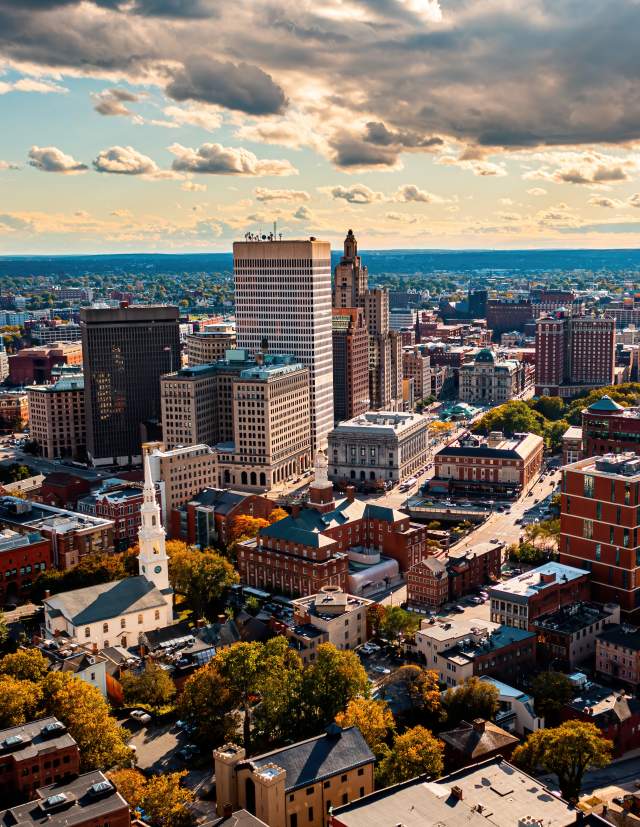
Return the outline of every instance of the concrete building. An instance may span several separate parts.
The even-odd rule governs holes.
[[[259,756],[247,758],[243,748],[229,743],[213,751],[217,792],[217,812],[222,816],[225,806],[230,805],[233,811],[242,808],[261,819],[270,827],[323,827],[333,806],[347,804],[373,792],[375,758],[357,727],[343,729],[332,723],[324,734]]]
[[[187,362],[190,367],[209,364],[225,358],[226,351],[236,348],[236,334],[235,327],[231,324],[218,324],[214,325],[206,325],[204,329],[186,335],[186,350]]]
[[[21,824],[25,827],[36,827],[45,823],[50,827],[94,827],[107,824],[111,827],[130,827],[131,819],[128,804],[116,789],[115,785],[100,771],[95,770],[73,779],[62,779],[57,783],[42,786],[38,783],[35,790],[35,801],[17,805],[6,810],[0,809],[0,824],[7,825]]]
[[[577,821],[575,808],[549,789],[543,786],[538,779],[528,775],[498,756],[488,761],[474,764],[436,780],[424,775],[378,791],[352,804],[334,808],[329,820],[329,827],[422,827],[429,824],[441,827],[510,827],[538,827],[541,822],[549,827],[572,827]]]
[[[123,302],[119,308],[81,308],[82,348],[84,355],[85,398],[88,455],[94,465],[134,465],[141,461],[141,445],[159,425],[161,416],[160,393],[160,377],[180,365],[180,348],[178,324],[179,315],[177,307],[157,305],[132,305]]]
[[[50,569],[52,565],[52,549],[50,539],[42,536],[38,531],[23,534],[9,528],[0,528],[0,604],[17,602],[26,596],[31,586],[40,573]]]
[[[28,801],[38,797],[37,790],[42,784],[63,783],[68,782],[78,776],[80,764],[80,753],[76,742],[68,732],[66,726],[52,715],[34,720],[24,724],[0,730],[0,801],[5,805],[11,802]],[[0,821],[3,825],[8,822]]]
[[[43,345],[49,345],[55,342],[73,342],[80,341],[81,337],[81,332],[80,325],[74,322],[61,323],[54,320],[50,320],[33,325],[30,330],[30,335],[33,342]]]
[[[392,331],[390,327],[389,292],[380,288],[370,289],[368,285],[368,271],[358,254],[357,241],[351,229],[345,238],[342,258],[335,268],[333,298],[333,308],[338,309],[363,308],[369,336],[369,394],[370,406],[375,410],[399,410],[403,409],[402,338],[398,331]]]
[[[593,599],[599,602],[619,604],[625,619],[640,618],[640,535],[640,455],[625,453],[584,459],[563,468],[561,496],[561,532],[559,540],[560,562],[589,570]]]
[[[503,728],[524,737],[544,727],[544,718],[536,715],[533,697],[522,691],[492,677],[485,675],[480,678],[481,681],[491,684],[498,690],[500,706],[494,720]]]
[[[62,365],[69,365],[79,367],[83,364],[83,350],[79,342],[56,342],[45,346],[24,348],[9,357],[9,381],[15,385],[47,384],[51,382],[54,367]]]
[[[542,663],[547,664],[553,663],[554,667],[560,671],[571,672],[580,664],[592,658],[596,651],[596,639],[600,632],[612,624],[617,624],[620,620],[620,607],[615,604],[596,604],[580,602],[563,606],[555,611],[537,618],[532,625],[538,636],[538,655]]]
[[[220,372],[216,366],[204,364],[189,365],[175,372],[163,375],[160,380],[161,413],[163,442],[169,450],[179,447],[192,446],[200,444],[213,445],[219,440],[219,434],[216,398]]]
[[[550,562],[537,568],[490,587],[489,591],[490,603],[490,614],[492,622],[498,623],[524,630],[534,628],[535,621],[541,616],[548,614],[567,605],[590,599],[590,580],[588,571],[570,566],[563,563]]]
[[[474,618],[456,617],[446,621],[436,620],[432,622],[428,620],[422,620],[420,629],[415,633],[416,651],[423,656],[426,669],[438,671],[439,654],[451,648],[464,639],[474,636],[480,639],[498,628],[499,624]]]
[[[431,491],[467,495],[516,497],[538,477],[541,470],[544,451],[544,439],[536,434],[515,434],[511,437],[505,437],[499,432],[492,432],[485,441],[474,435],[441,449],[434,457],[435,470],[434,477],[428,484]]]
[[[622,682],[635,688],[640,684],[640,629],[624,624],[617,624],[604,629],[598,634],[596,641],[596,671],[605,678],[618,682]]]
[[[367,411],[370,407],[369,392],[369,338],[363,308],[333,309],[332,320],[334,415],[335,422],[350,419]]]
[[[582,428],[578,426],[569,426],[562,437],[562,461],[563,465],[574,463],[583,458],[583,439]]]
[[[217,455],[208,445],[196,444],[170,450],[165,450],[162,442],[145,443],[143,449],[148,452],[152,478],[159,488],[163,525],[169,530],[172,512],[183,505],[205,488],[216,487],[218,471]]]
[[[292,601],[294,627],[290,630],[290,639],[300,642],[299,653],[305,663],[315,660],[315,650],[319,643],[331,643],[338,649],[354,649],[367,641],[367,609],[374,601],[344,592],[338,587],[327,586],[322,588],[319,593],[303,597]],[[319,636],[312,636],[313,646],[309,647],[304,632],[308,626],[320,632]]]
[[[582,391],[612,384],[614,380],[615,352],[615,320],[603,317],[587,316],[573,316],[563,311],[558,311],[551,316],[541,316],[536,322],[536,395],[571,397]]]
[[[488,405],[497,405],[505,403],[518,396],[523,389],[523,377],[524,363],[520,363],[514,360],[496,358],[493,352],[487,348],[479,350],[473,361],[462,364],[459,373],[459,400],[473,404]]]
[[[9,375],[9,366],[8,357],[4,343],[4,339],[0,336],[0,383],[4,382]]]
[[[22,430],[29,422],[28,394],[24,391],[1,390],[0,393],[0,429],[6,432],[9,431]]]
[[[107,553],[114,551],[113,522],[103,518],[80,514],[76,512],[10,496],[0,497],[0,523],[22,534],[29,535],[37,531],[51,543],[53,566],[60,569],[66,569],[78,563],[85,555]]]
[[[329,434],[329,476],[332,481],[353,484],[399,482],[410,477],[427,463],[428,451],[428,420],[419,414],[388,411],[367,412],[367,413],[338,424]]]
[[[238,347],[248,349],[254,356],[266,347],[273,352],[290,353],[309,370],[310,384],[311,437],[312,451],[325,448],[328,434],[333,424],[333,390],[330,244],[313,238],[307,241],[258,240],[248,237],[245,242],[234,242],[235,309]]]
[[[432,378],[431,361],[429,355],[428,350],[423,347],[417,345],[412,347],[403,347],[402,356],[403,375],[404,379],[412,379],[413,383],[415,400],[419,401],[432,395]]]
[[[100,649],[115,645],[124,648],[137,645],[141,634],[169,625],[173,619],[173,592],[169,584],[168,561],[165,545],[165,532],[161,524],[160,512],[147,454],[145,455],[145,469],[144,501],[141,510],[141,522],[138,559],[139,575],[54,595],[44,599],[45,631],[47,637],[55,639],[63,634],[68,640]]]
[[[48,459],[67,458],[83,461],[86,457],[86,431],[84,385],[84,379],[82,374],[66,376],[49,385],[35,385],[27,388],[29,410],[30,436],[38,445],[40,454]]]

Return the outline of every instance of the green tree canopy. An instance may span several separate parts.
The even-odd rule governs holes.
[[[227,588],[238,582],[238,574],[228,560],[211,550],[201,551],[187,549],[171,555],[169,561],[169,572],[171,583],[176,592],[184,596],[198,617],[203,616],[208,606],[219,599]]]
[[[188,723],[193,730],[192,738],[201,747],[210,749],[221,745],[236,731],[237,723],[233,714],[234,702],[228,680],[221,674],[216,661],[211,661],[192,674],[187,680],[177,703],[177,711],[181,719]]]
[[[326,726],[335,719],[336,715],[346,709],[350,701],[356,697],[369,697],[369,683],[367,675],[357,655],[350,650],[338,650],[333,644],[325,643],[318,646],[316,660],[304,670],[302,693],[302,699],[307,728],[314,733]]]
[[[141,704],[149,706],[156,710],[170,703],[176,693],[176,687],[168,672],[152,661],[147,661],[144,668],[141,672],[125,671],[120,680],[123,689],[125,702],[131,704]]]
[[[572,685],[568,677],[563,673],[555,671],[546,671],[538,674],[532,683],[532,691],[534,699],[536,713],[541,717],[545,717],[547,725],[551,724],[557,721],[559,713],[563,706],[570,701],[574,694]]]
[[[463,720],[473,720],[477,718],[492,720],[499,708],[499,691],[492,683],[480,680],[477,676],[473,676],[465,680],[463,684],[455,688],[448,689],[444,698],[444,704],[447,714],[447,725],[454,726]]]

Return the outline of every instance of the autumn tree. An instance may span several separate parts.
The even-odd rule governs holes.
[[[176,693],[176,687],[168,672],[152,661],[147,661],[143,670],[138,673],[131,671],[125,671],[120,680],[123,689],[125,702],[132,704],[142,704],[147,705],[156,710],[170,703]]]
[[[546,671],[538,674],[532,683],[532,693],[534,697],[535,711],[539,716],[544,717],[547,725],[557,723],[559,719],[559,713],[563,706],[572,699],[574,693],[572,685],[568,677],[563,673],[555,671]]]
[[[108,777],[115,785],[118,791],[127,802],[132,809],[140,808],[144,789],[146,784],[146,778],[143,773],[136,769],[122,768],[108,772]]]
[[[177,711],[181,719],[188,723],[193,730],[192,738],[199,745],[206,748],[217,747],[226,741],[236,729],[236,722],[233,714],[234,702],[227,678],[223,677],[215,661],[211,661],[191,675],[187,680],[177,703]]]
[[[350,701],[361,696],[366,698],[369,694],[369,681],[365,670],[356,654],[348,650],[338,650],[333,644],[325,643],[318,646],[316,660],[306,668],[303,678],[302,697],[306,728],[313,732],[326,726],[341,712],[346,709]]]
[[[268,526],[271,522],[266,519],[249,515],[239,515],[233,519],[229,537],[231,541],[236,541],[240,539],[248,539],[257,536],[259,530]]]
[[[9,675],[0,675],[0,727],[8,727],[22,725],[36,716],[42,697],[42,691],[38,685],[28,680],[21,680]]]
[[[555,728],[545,728],[530,734],[525,743],[517,748],[513,754],[513,762],[530,772],[540,769],[557,775],[561,792],[564,798],[571,802],[575,802],[579,799],[583,775],[589,769],[605,767],[611,762],[612,742],[604,738],[596,725],[590,722],[570,720]]]
[[[41,681],[47,673],[49,668],[49,662],[39,649],[19,649],[14,653],[5,655],[0,661],[0,675],[7,675],[20,680],[32,681],[36,683]]]
[[[182,786],[182,780],[187,771],[160,774],[147,779],[142,773],[134,769],[121,769],[109,772],[109,777],[118,790],[133,809],[143,810],[149,822],[155,827],[190,827],[194,821],[190,808],[195,796],[192,791]]]
[[[416,726],[395,737],[390,752],[380,763],[378,772],[381,781],[387,785],[397,784],[419,775],[437,776],[441,774],[443,769],[443,753],[444,745],[427,728],[420,726]]]
[[[253,740],[261,739],[265,747],[270,743],[280,741],[298,732],[300,725],[300,709],[303,675],[302,661],[297,653],[290,647],[287,639],[279,635],[269,640],[264,644],[257,676],[256,687],[260,700],[253,715]]]
[[[282,507],[277,507],[270,512],[268,519],[269,524],[273,524],[278,521],[289,516],[287,512]]]
[[[367,609],[367,636],[376,636],[380,634],[381,625],[386,613],[386,607],[378,603],[372,603]]]
[[[408,636],[414,633],[420,627],[420,618],[415,614],[407,611],[399,606],[392,606],[387,608],[380,623],[380,633],[386,638],[390,640],[395,640],[401,636]]]
[[[49,672],[40,685],[43,693],[43,710],[45,714],[54,715],[66,725],[69,732],[79,746],[83,771],[94,769],[104,769],[117,765],[127,764],[131,759],[132,754],[126,742],[126,733],[109,714],[109,706],[98,689],[73,675],[60,672]]]
[[[231,697],[237,706],[242,709],[243,717],[243,734],[245,750],[249,748],[251,731],[251,715],[253,704],[257,698],[259,678],[264,645],[257,642],[239,642],[217,653],[214,662],[222,677],[226,679]]]
[[[465,680],[462,685],[447,690],[444,699],[444,704],[447,714],[447,724],[453,726],[464,720],[472,720],[479,718],[486,720],[492,720],[499,708],[499,691],[493,683],[481,680],[474,676]]]
[[[393,677],[395,682],[402,682],[406,684],[407,692],[414,712],[418,714],[423,723],[428,722],[430,726],[436,726],[446,718],[446,713],[443,707],[439,686],[439,680],[437,672],[425,669],[415,665],[406,665],[397,670]]]
[[[124,578],[127,574],[121,554],[96,553],[87,555],[76,565],[64,570],[52,569],[41,574],[34,583],[33,592],[33,598],[41,601],[46,591],[55,594],[96,585]]]
[[[201,617],[209,605],[220,598],[226,589],[238,582],[238,574],[228,560],[215,552],[184,549],[171,555],[169,561],[169,574],[171,583],[175,591],[184,596],[197,616]]]
[[[4,645],[8,639],[9,635],[9,631],[4,612],[0,610],[0,646]]]
[[[344,712],[339,712],[334,721],[342,728],[355,726],[359,729],[368,745],[378,760],[384,755],[388,748],[387,743],[388,737],[395,729],[394,717],[387,703],[383,701],[357,697],[349,702]]]

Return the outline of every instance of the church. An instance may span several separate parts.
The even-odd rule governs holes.
[[[165,545],[165,530],[161,523],[160,512],[150,468],[149,455],[145,451],[144,464],[144,501],[141,507],[141,526],[139,532],[139,553],[138,557],[139,575],[111,582],[50,596],[44,599],[45,627],[47,637],[90,646],[97,650],[112,646],[130,647],[138,645],[140,635],[171,624],[173,620],[173,592],[169,584],[168,561]]]

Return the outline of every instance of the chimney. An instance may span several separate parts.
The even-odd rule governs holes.
[[[203,628],[205,626],[206,622],[205,618],[200,617],[196,621],[196,628],[199,629]]]
[[[453,797],[459,801],[463,800],[463,791],[461,787],[457,785],[456,785],[451,788],[451,793]]]
[[[46,589],[44,595],[45,599],[49,598],[51,595],[51,593],[49,589]]]
[[[225,819],[231,818],[233,811],[232,804],[230,803],[225,803],[223,806],[223,818],[227,818]]]
[[[486,722],[484,719],[478,718],[473,720],[472,725],[474,730],[479,733],[485,733]]]
[[[356,490],[354,486],[350,485],[345,488],[345,490],[346,498],[349,503],[353,502],[355,498],[355,492]]]

